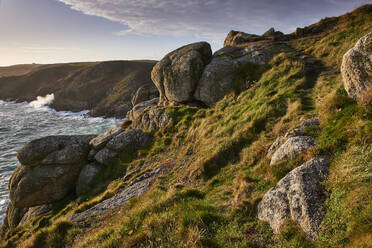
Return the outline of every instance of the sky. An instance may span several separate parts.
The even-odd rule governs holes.
[[[325,17],[337,16],[353,10],[363,4],[372,2],[372,0],[0,0],[0,66],[34,63],[53,63],[91,61],[147,59],[159,60],[167,53],[183,45],[199,41],[206,41],[210,43],[214,51],[222,47],[224,39],[230,30],[237,30],[249,33],[261,34],[271,27],[288,34],[295,31],[296,27],[303,27],[316,22]]]

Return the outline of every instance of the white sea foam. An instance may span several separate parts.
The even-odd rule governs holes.
[[[29,105],[35,108],[40,108],[49,105],[54,101],[55,97],[54,98],[54,93],[50,94],[47,94],[47,95],[43,97],[44,96],[37,96],[37,100],[35,100],[29,103]]]

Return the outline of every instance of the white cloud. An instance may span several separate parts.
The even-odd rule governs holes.
[[[349,0],[315,0],[309,1],[287,0],[177,0],[57,0],[68,5],[73,9],[77,10],[89,15],[99,16],[125,25],[126,29],[116,34],[119,35],[137,34],[144,35],[169,35],[184,36],[193,35],[198,37],[216,41],[220,41],[226,36],[226,32],[232,29],[241,29],[248,32],[257,33],[263,32],[267,28],[273,26],[285,32],[291,32],[294,25],[300,26],[306,24],[311,24],[312,20],[305,18],[308,16],[314,18],[320,18],[328,14],[339,14],[344,13],[345,9],[355,7]],[[358,0],[359,3],[368,2],[368,0]]]

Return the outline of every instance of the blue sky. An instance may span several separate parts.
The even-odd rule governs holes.
[[[372,0],[227,0],[0,0],[0,66],[25,63],[49,63],[83,61],[119,60],[134,59],[160,59],[168,52],[178,47],[189,43],[203,40],[210,42],[214,50],[221,48],[227,32],[232,29],[252,33],[260,34],[272,27],[287,33],[293,32],[296,28],[311,24],[326,16],[336,16],[352,10],[365,3],[372,3]]]

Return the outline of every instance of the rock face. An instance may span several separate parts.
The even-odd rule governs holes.
[[[290,172],[282,179],[278,183],[275,187],[270,189],[264,196],[258,207],[258,218],[269,223],[274,232],[278,233],[285,220],[290,218],[298,222],[299,224],[310,239],[315,239],[324,216],[324,202],[326,198],[322,183],[325,181],[328,175],[328,157],[318,157],[310,160]]]
[[[101,215],[108,210],[116,209],[123,206],[127,202],[134,197],[137,197],[145,193],[152,184],[156,178],[156,176],[160,173],[160,169],[156,169],[134,179],[129,186],[125,188],[112,197],[104,201],[81,213],[74,214],[70,218],[71,221],[76,222],[80,222],[92,217]]]
[[[215,56],[212,60],[206,67],[203,72],[202,76],[194,94],[195,99],[201,101],[209,106],[213,106],[218,100],[222,99],[227,92],[231,90],[234,78],[234,74],[239,65],[239,63],[229,56]]]
[[[175,102],[182,103],[192,101],[194,92],[197,84],[201,76],[205,66],[210,62],[212,54],[211,48],[209,44],[205,42],[199,42],[184,46],[168,54],[154,66],[151,75],[152,80],[158,89],[160,94],[160,103],[167,102]]]
[[[202,102],[208,106],[212,107],[215,103],[223,98],[227,94],[232,91],[236,72],[240,66],[248,62],[259,64],[265,63],[271,60],[274,55],[287,48],[279,44],[268,43],[256,44],[252,43],[239,46],[228,46],[219,50],[214,54],[211,62],[205,68],[194,94],[195,99]]]
[[[98,150],[104,148],[109,141],[114,137],[125,131],[123,128],[119,127],[118,127],[114,129],[111,129],[103,133],[92,139],[89,143],[93,148],[93,149]]]
[[[128,131],[123,131],[119,132],[120,128],[119,128],[109,131],[102,135],[101,139],[106,145],[98,147],[93,151],[95,151],[94,160],[101,164],[105,165],[109,165],[116,160],[119,156],[120,152],[126,151],[131,152],[146,145],[150,140],[149,136],[140,129],[132,129]],[[100,151],[98,149],[101,147]],[[96,137],[99,138],[100,136]]]
[[[354,47],[349,50],[343,57],[343,59],[341,67],[341,71],[344,82],[344,86],[349,96],[356,100],[358,100],[364,91],[365,91],[370,87],[372,87],[372,31],[359,40]]]
[[[136,128],[148,130],[152,130],[152,131],[160,129],[166,126],[169,122],[169,118],[164,108],[157,105],[159,100],[160,99],[157,98],[138,104],[126,115],[128,120],[132,121],[132,127]]]
[[[32,141],[24,146],[17,154],[19,160],[21,164],[13,174],[9,183],[10,199],[15,208],[23,208],[36,206],[54,202],[62,199],[75,188],[75,183],[79,175],[82,166],[86,163],[86,159],[89,151],[89,141],[96,136],[92,135],[79,135],[77,136],[50,136]]]
[[[90,184],[91,184],[93,180],[101,170],[102,169],[102,165],[97,163],[92,163],[88,164],[83,167],[79,175],[78,179],[76,183],[76,193],[79,197],[80,196],[89,192],[90,190]]]
[[[304,136],[295,136],[297,137],[292,137],[290,138],[286,141],[276,150],[271,158],[271,160],[270,164],[273,164],[280,161],[293,158],[299,154],[299,153],[304,151],[310,148],[315,146],[315,142],[312,138]]]
[[[159,92],[157,88],[156,88],[154,84],[150,84],[152,85],[146,85],[139,88],[134,96],[133,95],[132,102],[131,100],[133,106],[134,106],[142,102],[143,102],[154,99],[159,97]]]

